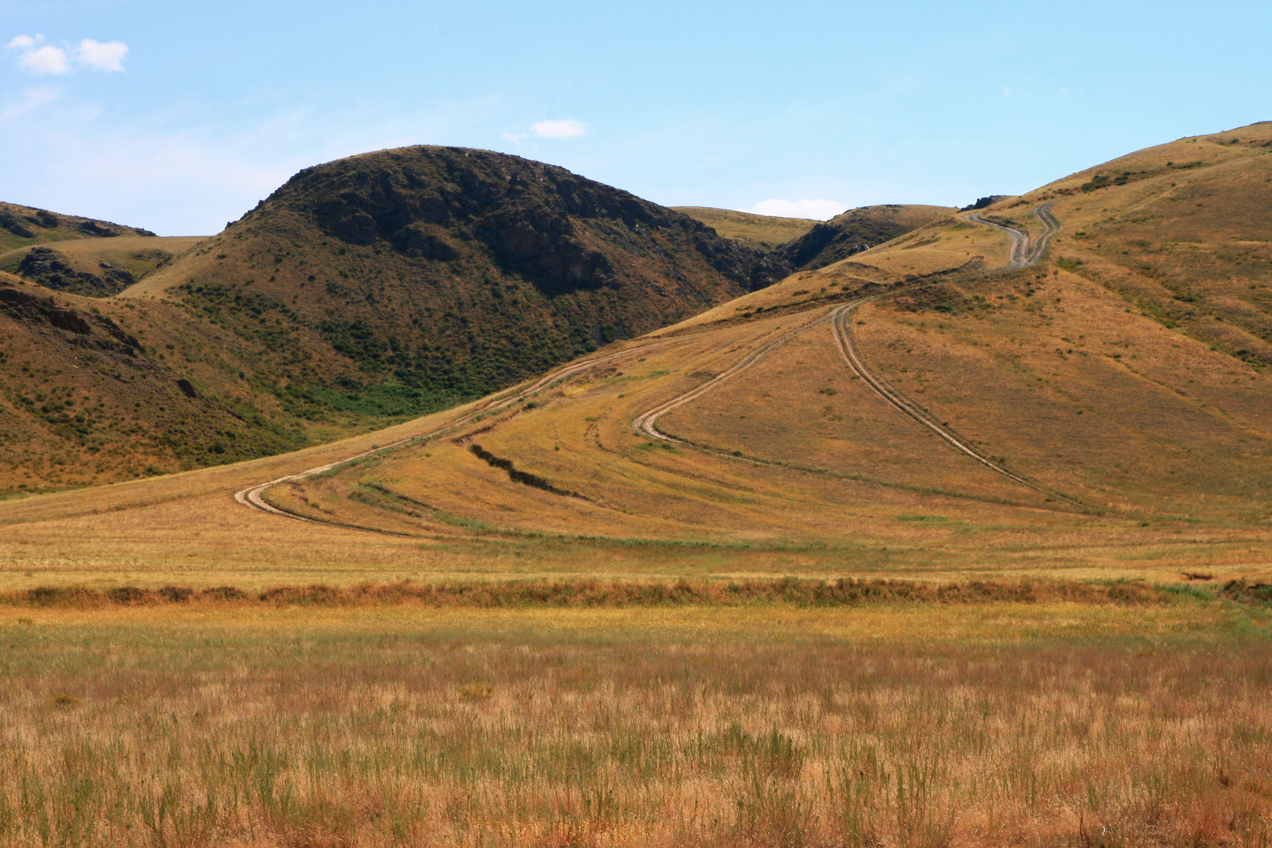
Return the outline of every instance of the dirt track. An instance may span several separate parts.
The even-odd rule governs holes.
[[[934,420],[920,407],[889,386],[864,363],[853,342],[849,317],[863,304],[884,296],[880,294],[859,299],[839,306],[828,315],[812,320],[755,350],[716,377],[644,413],[632,422],[637,431],[649,437],[690,447],[698,447],[661,431],[656,426],[660,417],[695,399],[761,361],[774,351],[794,338],[827,322],[831,324],[837,345],[847,365],[889,404],[935,434],[954,448],[995,472],[1019,484],[1074,507],[1085,508],[1081,503],[1031,480],[1004,467],[970,445],[954,432]],[[1016,269],[1033,265],[1040,259],[1052,237],[1059,229],[1059,224],[1051,214],[1049,202],[1033,210],[1046,229],[1032,245],[1026,233],[982,218],[970,212],[966,219],[1006,232],[1011,239],[1008,268]],[[901,288],[888,293],[895,294],[907,289]]]
[[[1044,231],[1031,246],[1028,234],[1018,230],[986,219],[975,212],[970,212],[965,216],[967,220],[1002,231],[1010,237],[1009,260],[1008,268],[1015,269],[1030,266],[1038,262],[1052,238],[1059,229],[1059,224],[1049,210],[1053,203],[1049,202],[1034,208],[1034,214],[1044,225]]]

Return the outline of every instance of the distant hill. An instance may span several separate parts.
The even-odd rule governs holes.
[[[123,236],[155,236],[153,232],[139,228],[120,225],[109,222],[8,203],[0,202],[0,253],[20,247],[43,242],[90,238],[107,238]]]
[[[121,291],[188,250],[203,239],[199,237],[164,237],[123,234],[118,236],[44,240],[37,244],[14,248],[0,254],[0,269],[56,291],[98,297],[106,297]]]
[[[720,235],[746,245],[765,250],[772,250],[785,243],[804,235],[819,222],[815,220],[761,215],[752,213],[704,207],[672,207],[677,211],[684,213],[712,228]]]
[[[780,246],[774,253],[795,268],[802,270],[815,270],[877,246],[920,227],[953,215],[957,210],[945,207],[890,204],[855,208],[846,211],[824,223],[818,223],[805,234]]]

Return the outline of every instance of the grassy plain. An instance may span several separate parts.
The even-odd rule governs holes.
[[[1272,828],[1272,723],[1267,696],[1272,659],[1268,613],[1184,595],[1147,604],[878,604],[836,609],[777,604],[725,608],[436,610],[414,607],[150,607],[103,610],[0,608],[6,686],[0,696],[0,842],[6,845],[503,845],[516,846],[661,845],[1267,845]]]

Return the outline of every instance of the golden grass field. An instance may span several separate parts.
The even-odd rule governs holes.
[[[1272,828],[1268,613],[1183,596],[1149,603],[872,604],[834,609],[775,604],[741,607],[440,609],[413,607],[184,606],[99,609],[0,609],[6,685],[0,697],[0,843],[7,845],[489,845],[532,846],[639,845],[835,846],[852,845],[1266,845]]]
[[[1062,229],[1038,266],[1008,270],[1006,235],[957,217],[745,297],[480,402],[304,451],[176,475],[0,501],[0,845],[443,846],[1263,846],[1272,838],[1272,449],[1270,197],[1272,126],[1262,125],[1140,152],[982,211],[1038,235],[1031,209],[1049,201]],[[830,318],[843,307],[854,344],[876,377],[1017,480],[995,472],[890,405],[846,364]],[[277,479],[260,496],[292,518],[246,508],[233,495]],[[702,389],[655,420],[659,439],[636,426],[648,412]]]

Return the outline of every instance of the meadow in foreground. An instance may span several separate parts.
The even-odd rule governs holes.
[[[650,845],[1267,845],[1272,829],[1272,617],[1265,611],[1168,592],[1144,603],[873,603],[835,608],[782,603],[601,608],[436,609],[410,605],[335,607],[217,603],[95,609],[0,606],[0,759],[0,845],[358,846],[401,845],[601,846]]]

